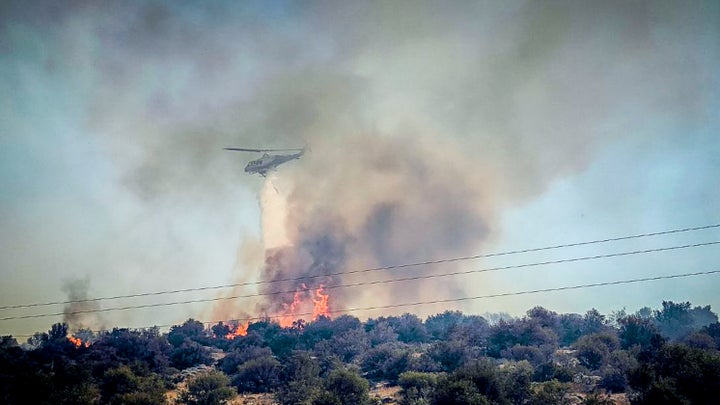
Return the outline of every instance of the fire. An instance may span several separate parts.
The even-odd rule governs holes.
[[[296,319],[296,312],[301,303],[301,292],[297,290],[294,294],[293,301],[291,304],[283,304],[285,311],[284,315],[280,316],[279,323],[282,328],[291,327]],[[305,288],[304,284],[301,288]]]
[[[314,290],[314,297],[311,292],[306,285],[302,284],[294,294],[292,303],[283,303],[283,314],[279,316],[279,325],[285,328],[292,327],[294,322],[300,318],[309,315],[310,306],[312,308],[312,320],[316,320],[321,316],[330,317],[329,302],[329,294],[325,294],[323,285]]]
[[[232,340],[238,337],[247,335],[247,331],[249,324],[249,322],[245,324],[238,324],[227,334],[225,336],[226,339]]]
[[[67,338],[74,346],[78,348],[82,346],[87,347],[91,346],[89,341],[87,341],[83,342],[82,339],[72,336],[67,336]]]
[[[329,294],[323,294],[324,285],[320,285],[320,287],[314,292],[317,298],[313,298],[314,305],[312,319],[315,320],[321,316],[330,317],[329,306],[328,302],[329,298]]]

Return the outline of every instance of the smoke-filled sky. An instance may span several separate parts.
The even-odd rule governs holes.
[[[571,1],[175,2],[2,1],[0,13],[0,306],[314,275],[720,223],[720,3],[713,1]],[[720,248],[716,245],[661,253],[328,291],[331,309],[377,306],[719,269]],[[658,306],[663,299],[720,307],[720,275],[395,309],[425,315],[451,308],[477,313],[504,311],[517,315],[538,304],[563,313]],[[316,277],[309,287],[457,271],[720,240],[718,229],[602,245],[350,276]],[[68,319],[74,327],[146,326],[179,322],[191,316],[205,321],[277,313],[288,303],[279,297],[134,310]],[[226,147],[310,147],[303,158],[283,165],[267,179],[244,174],[243,165],[257,156],[222,151]],[[79,310],[273,291],[269,286],[79,305]],[[0,321],[0,333],[29,334],[64,318]],[[0,310],[0,317],[62,311],[64,307]],[[392,313],[386,310],[354,313],[363,319]]]

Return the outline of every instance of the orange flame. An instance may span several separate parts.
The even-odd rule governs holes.
[[[298,307],[301,303],[301,295],[300,291],[296,291],[294,295],[293,302],[289,305],[285,303],[282,305],[285,309],[285,314],[280,316],[279,323],[282,328],[291,327],[296,319],[297,318],[295,314]],[[304,284],[302,287],[305,288]]]
[[[320,287],[314,290],[314,296],[305,284],[301,284],[298,289],[294,294],[292,303],[283,303],[283,314],[279,316],[278,322],[282,328],[286,328],[293,327],[295,322],[304,316],[310,315],[309,309],[312,304],[312,320],[316,320],[322,316],[330,318],[329,301],[329,294],[324,294],[324,285],[320,285]]]
[[[82,346],[87,347],[91,346],[89,341],[83,342],[82,339],[72,336],[67,336],[67,339],[77,348],[81,347]]]
[[[329,301],[329,294],[323,294],[324,285],[320,285],[320,286],[315,292],[317,298],[313,298],[314,305],[312,319],[317,320],[321,316],[330,317],[329,306],[328,299]]]
[[[247,335],[247,331],[249,324],[249,322],[244,325],[242,324],[238,324],[227,334],[225,336],[226,339],[232,340],[238,337]]]

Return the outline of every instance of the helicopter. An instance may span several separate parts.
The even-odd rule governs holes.
[[[257,173],[264,177],[266,177],[268,171],[274,170],[280,165],[291,160],[298,159],[305,153],[305,148],[279,149],[264,149],[242,148],[224,148],[224,150],[233,151],[263,153],[263,155],[258,159],[249,162],[244,170],[246,173],[253,174]],[[267,152],[288,152],[291,151],[295,151],[295,153],[287,154],[270,154]]]

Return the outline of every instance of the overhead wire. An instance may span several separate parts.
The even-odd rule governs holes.
[[[405,303],[370,306],[327,311],[331,314],[345,314],[383,309],[389,309],[456,302],[495,298],[571,290],[637,283],[671,279],[683,278],[715,274],[720,273],[720,270],[711,270],[707,271],[658,276],[630,279],[566,286],[491,294],[466,297],[453,298]],[[230,323],[268,320],[287,316],[284,314],[270,316],[258,316],[225,320],[205,321],[201,323],[208,325],[221,322]],[[173,324],[165,324],[142,327],[116,328],[117,329],[132,329],[136,330],[154,328],[164,328],[177,326]],[[300,317],[313,315],[312,311],[303,313],[293,314],[293,316]],[[13,335],[17,337],[28,337],[33,335]],[[91,332],[96,333],[106,332],[102,330],[93,331]]]
[[[325,290],[394,283],[471,274],[539,266],[570,263],[583,261],[652,253],[714,245],[720,244],[720,240],[700,243],[622,252],[554,260],[480,269],[441,273],[381,280],[323,286]],[[74,315],[105,312],[152,308],[168,306],[211,302],[244,298],[285,294],[310,291],[310,288],[301,288],[293,290],[251,294],[227,297],[219,297],[162,303],[157,303],[117,307],[58,312],[54,313],[13,316],[0,318],[1,321]]]
[[[665,235],[720,228],[720,223],[699,226],[636,234],[616,237],[530,248],[491,253],[456,257],[392,265],[336,272],[319,275],[311,275],[299,277],[291,277],[272,280],[263,280],[248,282],[224,284],[213,286],[195,287],[110,296],[73,300],[20,304],[0,306],[0,310],[16,309],[69,304],[123,299],[203,291],[286,282],[308,280],[342,275],[357,274],[437,264],[449,263],[520,254],[597,244]]]
[[[454,298],[426,301],[422,301],[409,303],[393,304],[354,308],[332,311],[327,311],[332,314],[338,314],[385,309],[456,302],[503,297],[533,294],[548,292],[563,291],[606,286],[627,284],[689,277],[714,274],[720,273],[720,269],[707,271],[659,276],[594,283],[569,286],[555,287],[540,289],[501,293],[492,294],[468,297]],[[226,322],[233,322],[261,320],[269,317],[247,317],[249,318],[233,319]],[[298,317],[313,315],[312,311],[293,315]],[[202,322],[208,324],[214,324],[221,321]],[[286,315],[277,315],[269,318],[278,318]],[[168,327],[167,324],[161,327]]]

